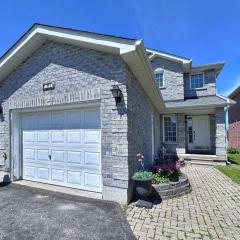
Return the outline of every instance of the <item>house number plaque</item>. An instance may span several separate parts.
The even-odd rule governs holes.
[[[43,86],[43,91],[53,90],[55,88],[55,84],[52,82],[48,83],[44,83]]]

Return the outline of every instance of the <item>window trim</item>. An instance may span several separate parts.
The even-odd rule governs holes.
[[[162,119],[163,125],[162,123],[163,127],[163,143],[168,144],[177,144],[178,140],[177,137],[178,139],[178,128],[177,115],[175,114],[166,114],[168,115],[163,115]],[[170,116],[175,116],[176,120],[176,141],[165,141],[165,127],[164,118],[167,117],[172,117]]]
[[[198,90],[199,89],[204,89],[205,87],[205,76],[204,72],[197,72],[199,73],[194,73],[190,74],[190,89],[194,90],[194,89]],[[203,86],[198,88],[194,88],[192,87],[192,83],[191,79],[193,75],[200,75],[198,74],[202,74],[203,78]]]
[[[158,88],[161,89],[165,88],[165,75],[164,77],[165,73],[164,75],[164,69],[161,69],[159,68],[155,70],[154,73],[155,81],[156,79],[156,74],[161,73],[163,74],[163,86],[160,87],[157,83],[157,80],[156,83]]]

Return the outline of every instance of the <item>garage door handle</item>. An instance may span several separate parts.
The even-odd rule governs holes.
[[[48,155],[49,159],[50,161],[51,159],[51,155]]]

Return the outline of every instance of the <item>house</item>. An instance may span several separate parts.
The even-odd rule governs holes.
[[[224,107],[231,105],[232,101],[216,94],[216,79],[225,63],[207,64],[193,67],[191,59],[151,49],[145,47],[142,40],[132,39],[39,24],[35,24],[0,58],[0,101],[1,105],[0,142],[1,165],[2,175],[10,174],[11,181],[23,179],[95,192],[96,196],[124,203],[131,199],[132,183],[129,177],[139,168],[135,153],[144,152],[146,167],[150,166],[162,145],[167,149],[167,153],[176,155],[181,158],[205,155],[219,163],[226,163],[226,136]]]
[[[237,103],[235,105],[231,106],[228,110],[228,146],[231,147],[240,147],[240,87],[239,85],[228,97],[228,98],[233,100]]]

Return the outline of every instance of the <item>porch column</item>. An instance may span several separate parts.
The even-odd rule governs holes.
[[[185,135],[186,137],[185,128],[185,115],[183,114],[177,114],[177,139],[178,137],[177,142],[178,142],[176,150],[177,154],[184,154],[186,153],[185,142]]]
[[[218,160],[222,161],[226,161],[227,159],[227,154],[226,135],[226,118],[224,108],[216,108],[215,114],[216,128],[216,154],[218,158]]]

